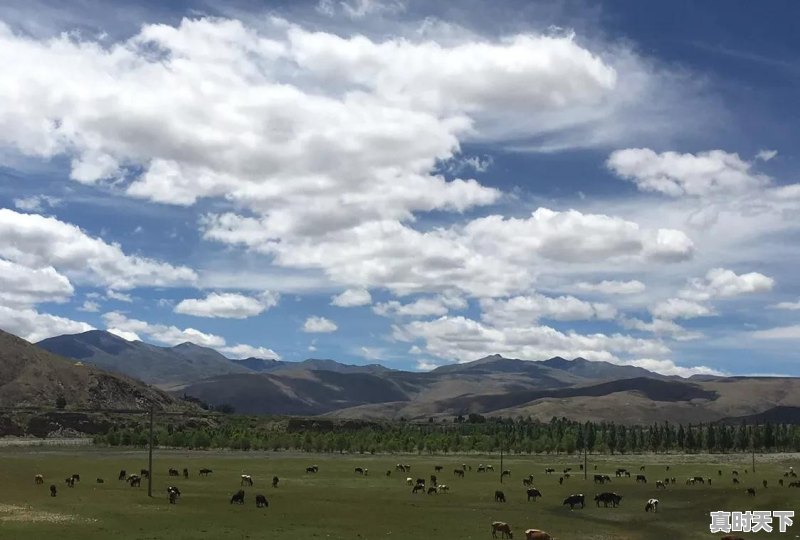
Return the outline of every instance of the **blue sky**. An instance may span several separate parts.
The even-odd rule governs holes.
[[[330,358],[353,363],[381,362],[394,368],[423,369],[493,354],[536,360],[558,355],[642,366],[665,373],[800,374],[800,284],[798,280],[798,102],[800,36],[790,27],[800,12],[795,2],[772,2],[769,9],[751,2],[470,2],[438,3],[386,0],[278,2],[70,2],[36,1],[0,5],[0,253],[0,327],[31,340],[97,328],[164,346],[190,341],[216,348],[230,357]]]

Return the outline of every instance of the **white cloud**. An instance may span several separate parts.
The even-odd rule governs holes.
[[[624,281],[612,280],[604,280],[598,283],[582,282],[577,283],[572,287],[578,291],[595,292],[608,295],[627,295],[643,293],[646,289],[645,284],[637,280]]]
[[[65,302],[73,295],[74,290],[68,278],[60,274],[52,267],[31,268],[0,258],[0,304],[9,307],[30,307],[38,303],[47,302]]]
[[[124,332],[132,332],[145,337],[157,343],[173,346],[186,342],[190,342],[202,346],[217,348],[226,346],[225,339],[219,336],[202,332],[193,328],[180,329],[177,327],[158,324],[151,324],[142,320],[132,319],[117,311],[105,313],[102,317],[107,327]]]
[[[580,356],[589,360],[617,361],[622,357],[659,357],[669,354],[669,350],[661,341],[635,338],[619,334],[607,335],[601,333],[584,335],[573,332],[564,333],[550,327],[531,325],[499,328],[460,316],[456,317],[444,317],[431,321],[416,321],[393,327],[393,339],[404,342],[422,341],[421,349],[428,354],[444,359],[465,362],[496,353],[512,357],[542,360],[556,356],[571,358]]]
[[[7,209],[0,209],[0,257],[31,268],[52,267],[76,281],[94,284],[104,284],[121,290],[143,285],[152,286],[167,286],[192,283],[198,278],[190,268],[168,264],[141,257],[126,255],[118,244],[109,244],[100,239],[90,237],[77,227],[50,217],[20,213]]]
[[[434,297],[424,297],[406,304],[393,300],[388,302],[376,304],[373,309],[376,314],[387,317],[420,317],[441,316],[447,314],[451,309],[460,310],[465,309],[468,305],[467,301],[461,297],[450,295],[438,295]]]
[[[539,294],[525,295],[500,300],[490,299],[481,300],[482,313],[481,318],[497,327],[508,325],[519,327],[537,322],[540,318],[561,321],[588,320],[593,319],[612,320],[616,315],[616,309],[609,304],[587,302],[571,296],[550,297]]]
[[[58,205],[62,201],[55,197],[44,195],[35,195],[25,198],[15,198],[13,201],[16,208],[26,212],[30,212],[41,213],[47,207],[53,207]]]
[[[109,299],[115,300],[123,302],[130,303],[133,301],[131,295],[124,293],[118,292],[111,289],[106,291],[106,297]]]
[[[704,336],[700,333],[690,331],[671,320],[653,318],[651,322],[646,322],[639,319],[626,317],[622,317],[618,320],[622,326],[627,329],[632,329],[652,333],[658,336],[668,337],[680,341],[686,341],[698,339]]]
[[[368,290],[364,289],[348,289],[337,295],[331,298],[331,305],[342,307],[354,307],[368,305],[372,303],[372,298]]]
[[[266,292],[256,297],[233,293],[212,293],[203,299],[185,299],[178,303],[174,309],[176,313],[186,314],[201,317],[243,319],[255,316],[277,305],[280,297],[277,293]]]
[[[771,306],[770,307],[774,309],[787,310],[793,311],[800,310],[800,300],[794,302],[781,302]]]
[[[138,334],[131,331],[127,331],[116,328],[108,328],[107,330],[108,332],[128,341],[142,341]]]
[[[715,268],[708,271],[704,279],[696,278],[690,280],[688,286],[680,293],[683,298],[699,301],[703,301],[715,298],[722,298],[738,296],[744,294],[762,293],[770,291],[774,285],[774,280],[760,273],[754,272],[738,275],[733,271],[722,268]]]
[[[651,310],[652,315],[656,318],[667,320],[671,320],[680,318],[687,319],[714,315],[713,310],[706,306],[699,303],[681,298],[671,298],[655,305]]]
[[[253,357],[255,358],[280,360],[281,356],[271,349],[263,347],[256,347],[248,345],[240,345],[225,347],[219,349],[221,352],[230,358],[237,359],[241,359]]]
[[[98,312],[101,306],[97,302],[86,300],[81,306],[77,308],[78,311],[89,312]]]
[[[705,375],[726,376],[724,372],[705,366],[685,367],[677,365],[672,360],[658,359],[639,359],[625,363],[628,365],[638,367],[669,376],[678,376],[686,378],[696,375]]]
[[[81,322],[62,317],[40,313],[33,309],[23,309],[0,306],[0,328],[23,338],[30,342],[34,343],[50,337],[66,334],[74,334],[84,332],[95,329],[91,325]]]
[[[736,154],[718,150],[693,154],[681,154],[674,152],[664,152],[660,154],[646,148],[635,148],[616,151],[612,153],[607,162],[608,167],[616,174],[635,183],[640,190],[660,192],[674,197],[685,196],[705,197],[714,195],[743,193],[767,186],[771,182],[767,176],[751,171],[752,163],[743,160]]]
[[[310,333],[328,333],[335,332],[339,327],[333,322],[323,317],[316,316],[312,316],[307,318],[303,326],[303,332]]]
[[[760,150],[756,155],[756,159],[763,161],[769,161],[776,157],[779,151],[773,150]]]
[[[751,332],[750,336],[756,339],[763,340],[800,340],[800,324],[789,325]]]

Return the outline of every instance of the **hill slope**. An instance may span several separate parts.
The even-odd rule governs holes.
[[[168,394],[126,377],[108,373],[87,365],[76,365],[76,362],[59,357],[24,340],[0,330],[0,407],[53,407],[59,396],[64,398],[68,408],[145,409],[152,403],[159,409],[182,409],[187,407]]]

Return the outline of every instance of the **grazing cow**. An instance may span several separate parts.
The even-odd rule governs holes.
[[[657,481],[656,482],[656,487],[657,489],[660,488],[666,489],[666,485],[665,482],[659,480]]]
[[[509,476],[511,475],[511,471],[509,470],[503,470],[501,473],[501,477]]]
[[[435,486],[431,486],[427,489],[427,493],[428,495],[437,493],[437,489]]]
[[[242,474],[241,477],[240,485],[246,485],[253,486],[253,480],[251,476],[249,475]]]
[[[618,477],[622,477],[626,471],[626,469],[620,468],[618,468],[615,472],[615,476]]]
[[[709,477],[708,479],[707,477],[707,482],[710,486],[712,482],[712,479]]]
[[[595,500],[598,507],[601,502],[604,504],[604,507],[608,507],[608,504],[611,503],[613,507],[617,507],[621,501],[622,496],[619,495],[613,492],[604,492],[595,496],[594,500]]]
[[[733,484],[739,484],[740,482],[738,478],[733,478]]]
[[[177,501],[181,494],[179,489],[174,486],[169,486],[167,489],[168,499],[170,504],[176,504]]]
[[[666,471],[669,471],[670,469],[670,465],[666,465]]]
[[[141,469],[140,472],[140,476],[143,478],[149,478],[150,474],[150,471],[147,469]]]
[[[643,466],[645,465],[641,466],[639,470],[641,471],[645,471],[645,466]]]
[[[257,508],[263,508],[268,507],[268,502],[266,498],[263,494],[257,494],[256,497],[256,504]]]
[[[504,503],[507,501],[503,492],[499,490],[495,490],[494,498],[495,502],[500,502]]]
[[[476,472],[482,473],[480,472],[486,472],[486,468],[484,465],[480,464],[479,465],[476,470]]]
[[[767,480],[763,480],[762,482],[763,488],[767,489],[768,484]]]
[[[691,478],[693,481],[698,483],[705,484],[705,479],[704,477],[696,476]]]
[[[594,483],[598,483],[603,484],[605,481],[604,475],[600,474],[594,474]]]
[[[422,478],[417,478],[416,480],[416,484],[422,485],[424,488],[425,484],[425,480]]]
[[[213,472],[211,469],[203,468],[204,469],[200,469],[199,474],[201,476],[207,476]]]
[[[733,470],[732,473],[733,476],[738,476],[739,474],[740,473],[736,470]]]
[[[104,480],[103,479],[98,477],[97,479],[96,477],[96,483],[99,484],[103,484],[104,482]]]
[[[564,476],[561,476],[559,479],[559,485],[562,485],[564,480]]]
[[[425,491],[425,486],[422,484],[416,484],[412,489],[412,494],[416,494],[419,491]]]
[[[409,477],[407,477],[406,480],[407,485],[409,485],[409,486],[413,485],[413,478]]]
[[[230,504],[234,504],[235,503],[240,504],[244,504],[245,491],[244,493],[244,491],[240,489],[232,496],[230,500]]]
[[[525,531],[526,540],[554,540],[553,537],[544,531],[537,529],[529,529]]]
[[[70,477],[69,477],[65,479],[65,482],[68,487],[73,488],[74,486],[75,481],[74,478]]]
[[[168,472],[168,476],[173,477],[177,477],[179,476],[179,472],[178,470],[173,468],[169,468]]]
[[[655,513],[657,512],[659,502],[658,499],[650,498],[646,504],[645,509],[646,512],[651,512],[651,511]]]
[[[439,465],[436,465],[434,466],[435,472],[441,472],[443,470],[443,466]]]
[[[755,488],[750,487],[752,488],[746,488],[746,493],[751,496],[755,496],[756,494]]]
[[[506,538],[513,539],[513,534],[510,527],[507,523],[503,522],[496,521],[491,523],[492,529],[492,537],[497,539],[497,532],[501,532],[501,538]]]
[[[80,482],[80,475],[78,474],[74,474],[70,477],[74,480],[72,481]]]
[[[636,482],[639,483],[647,483],[646,475],[638,474],[636,476]]]
[[[273,476],[272,482],[272,486],[273,488],[277,488],[279,483],[279,479],[277,476]]]
[[[437,486],[437,491],[441,493],[448,493],[449,491],[449,486],[448,486],[444,484],[441,484]]]
[[[183,477],[186,479],[190,478],[189,477],[189,472],[188,468],[183,468]]]
[[[130,487],[140,487],[141,485],[141,477],[137,475],[134,474],[129,476],[127,480],[130,485]]]
[[[125,480],[127,477],[127,473],[125,469],[119,471],[118,480]]]
[[[364,473],[364,469],[361,467],[356,467],[354,470],[355,473],[363,475]]]
[[[677,478],[673,477],[670,480],[670,482],[673,486],[676,482],[676,479]]]
[[[486,465],[486,470],[489,471],[494,471],[494,469],[492,465]]]
[[[368,476],[368,469],[366,468],[364,468],[364,473],[363,471],[364,476]]]
[[[795,481],[788,483],[788,487],[793,487],[800,488],[800,482],[796,481]]]
[[[51,484],[49,489],[50,489],[51,498],[52,497],[56,497],[57,493],[57,490],[56,485],[52,484]]]
[[[311,467],[307,467],[305,472],[308,473],[317,473],[318,471],[318,470],[317,466],[309,466]]]
[[[436,486],[437,484],[437,476],[435,475],[431,475],[430,477],[430,481],[433,486]]]
[[[522,480],[523,486],[529,486],[532,484],[532,480],[529,478],[523,478]]]
[[[467,470],[467,466],[466,464],[462,464],[461,466],[463,471],[466,471]]]
[[[463,470],[459,469],[454,469],[454,475],[459,476],[463,478],[465,474]]]
[[[44,481],[43,476],[44,475],[38,474],[36,475],[35,476],[35,485],[43,485]]]
[[[572,494],[565,499],[562,505],[570,505],[570,509],[573,510],[576,505],[580,504],[583,509],[585,506],[585,498],[583,494]]]
[[[391,469],[387,469],[386,473],[386,477],[390,477],[392,472]]]
[[[563,469],[563,473],[568,473],[573,469],[570,467],[565,467],[567,468]]]
[[[718,476],[722,476],[722,471],[720,468],[718,471]]]
[[[542,497],[542,495],[540,491],[536,488],[530,488],[526,490],[527,497],[527,501],[530,501],[532,498],[535,502],[537,498]]]
[[[555,472],[555,469],[553,468],[546,468],[545,471],[546,474],[550,474]]]
[[[779,481],[778,481],[780,486],[783,487],[784,485],[784,483],[783,479],[779,479]]]

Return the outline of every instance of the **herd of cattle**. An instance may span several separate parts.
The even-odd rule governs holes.
[[[438,482],[437,474],[431,474],[427,482],[425,478],[405,477],[405,483],[412,488],[411,493],[443,494],[449,492],[450,486]],[[598,508],[602,502],[604,508],[620,506],[623,497],[615,492],[606,491],[595,495],[594,500]],[[118,475],[118,481],[124,481],[132,487],[140,487],[142,479],[149,479],[149,470],[141,469],[138,474],[130,474],[123,468]],[[534,476],[530,474],[522,478],[522,484],[528,501],[535,501],[543,496],[541,491],[533,486]],[[511,526],[504,522],[496,521],[491,524],[492,537],[497,539],[497,533],[501,533],[501,538],[513,538]],[[572,509],[585,507],[585,496],[581,492],[566,496],[562,504]],[[798,476],[790,466],[778,481],[779,486],[784,486],[784,479],[788,480],[788,487],[800,488],[800,481],[795,480]],[[538,529],[526,529],[525,540],[556,540],[544,531]],[[709,477],[693,476],[686,479],[686,485],[710,485],[713,479]],[[176,504],[181,495],[180,488],[170,485],[166,490],[169,503]],[[666,489],[677,482],[676,477],[666,477],[655,481],[656,489]],[[245,491],[241,488],[230,497],[230,504],[244,504]],[[594,473],[593,483],[603,485],[612,481],[611,475]],[[453,469],[454,476],[463,478],[467,472],[473,470],[470,465],[464,464]],[[658,512],[659,499],[649,498],[645,505],[645,512]],[[189,469],[184,467],[182,472],[169,467],[167,476],[189,478]],[[254,481],[250,474],[240,474],[240,486],[254,487]],[[267,498],[260,493],[255,496],[256,508],[265,508],[269,506]],[[65,479],[66,487],[73,488],[80,480],[80,474],[73,474]],[[635,478],[635,483],[648,484],[643,465]],[[632,478],[631,473],[622,467],[615,470],[615,478]],[[494,501],[498,503],[506,503],[506,495],[502,490],[495,490]],[[393,470],[407,473],[411,472],[412,465],[398,463]],[[570,478],[572,467],[566,467],[559,477],[559,484]],[[492,465],[479,464],[476,469],[479,474],[494,470]],[[369,476],[369,469],[355,466],[354,474]],[[734,469],[731,473],[733,485],[740,484],[740,474]],[[305,469],[306,475],[319,473],[319,466],[313,465]],[[214,472],[207,468],[203,468],[198,471],[200,477],[207,477]],[[35,485],[45,484],[43,474],[36,474]],[[57,486],[51,483],[49,490],[52,497],[57,497]],[[511,471],[506,469],[501,471],[501,480],[511,476]],[[756,489],[749,486],[745,491],[748,495],[756,496]],[[277,488],[280,481],[277,476],[273,476],[271,486]],[[434,471],[441,474],[444,469],[442,465],[434,465]],[[545,469],[546,476],[555,473],[556,469],[549,467]],[[720,540],[739,540],[738,537],[726,536]],[[393,469],[387,469],[384,476],[391,477]],[[768,488],[768,480],[762,480],[762,487]],[[103,478],[97,478],[95,483],[104,484]],[[722,477],[723,471],[718,469],[718,476]],[[582,472],[585,466],[579,465]],[[666,471],[671,470],[667,464]]]

